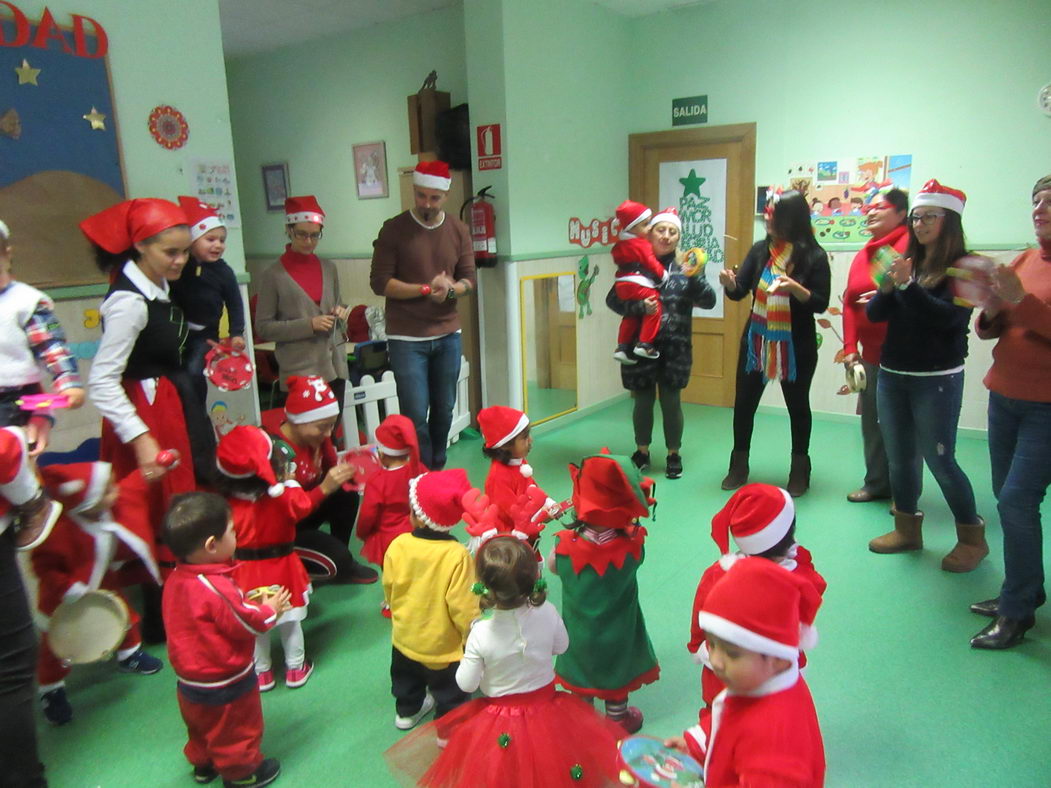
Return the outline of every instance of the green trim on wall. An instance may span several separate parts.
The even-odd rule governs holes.
[[[1019,253],[1034,246],[1033,242],[1006,243],[990,243],[972,242],[968,241],[968,248],[977,251],[1018,251]],[[859,251],[863,245],[853,244],[830,244],[822,244],[822,248],[829,252],[840,252]]]
[[[49,288],[44,292],[55,301],[64,301],[84,298],[105,296],[109,289],[109,284],[96,284],[92,285],[73,286]],[[235,275],[239,284],[246,284],[250,282],[251,278],[247,272],[240,272]]]

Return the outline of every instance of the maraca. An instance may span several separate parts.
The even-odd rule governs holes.
[[[175,468],[180,461],[181,457],[177,449],[166,449],[161,451],[156,455],[155,462],[160,466],[169,470]]]

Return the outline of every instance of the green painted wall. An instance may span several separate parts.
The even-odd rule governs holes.
[[[417,90],[430,70],[438,70],[438,88],[450,93],[453,105],[466,101],[463,11],[458,7],[421,15],[411,19],[353,31],[259,55],[229,60],[227,64],[231,116],[237,147],[238,179],[250,255],[279,254],[284,247],[283,212],[266,213],[260,165],[280,161],[288,161],[292,194],[316,194],[329,219],[319,253],[329,257],[371,256],[371,245],[383,221],[401,211],[397,185],[397,167],[414,165],[417,157],[409,152],[406,97]],[[359,201],[356,194],[351,145],[358,143],[385,140],[391,197]]]
[[[671,128],[671,99],[707,93],[711,125],[754,121],[758,123],[757,182],[783,182],[785,168],[795,161],[840,156],[913,154],[913,190],[932,177],[969,193],[963,224],[974,247],[1031,242],[1029,207],[1032,182],[1051,169],[1048,156],[1051,120],[1036,109],[1037,91],[1051,78],[1047,45],[1051,6],[1044,0],[1001,0],[995,3],[972,0],[885,0],[879,3],[833,4],[816,0],[719,0],[713,3],[647,17],[634,27],[634,69],[638,87],[630,131],[641,132]]]
[[[47,6],[60,26],[68,24],[72,13],[80,13],[99,21],[109,37],[109,64],[129,197],[161,197],[173,200],[189,191],[189,180],[184,171],[191,158],[234,159],[217,0],[135,0],[134,5],[126,0],[14,0],[14,4],[35,22]],[[181,149],[170,151],[155,143],[146,126],[149,113],[158,104],[171,104],[184,114],[190,126],[189,140]],[[244,252],[241,230],[230,229],[226,258],[236,270],[244,270]]]

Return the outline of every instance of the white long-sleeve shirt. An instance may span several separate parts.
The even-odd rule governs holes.
[[[456,676],[457,683],[464,692],[472,692],[480,687],[485,695],[491,697],[534,691],[551,683],[555,676],[551,657],[565,652],[569,644],[568,632],[556,608],[549,601],[538,607],[527,605],[511,610],[494,609],[491,616],[477,621],[471,629]]]

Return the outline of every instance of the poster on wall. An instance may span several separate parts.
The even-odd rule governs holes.
[[[912,154],[899,155],[838,158],[792,164],[787,169],[784,186],[798,190],[805,196],[810,207],[815,234],[821,243],[864,244],[871,235],[865,228],[864,215],[865,209],[882,188],[893,186],[908,191],[911,179]]]
[[[10,228],[17,247],[15,262],[17,277],[43,288],[105,281],[94,264],[90,248],[77,227],[79,221],[123,199],[126,193],[108,63],[108,38],[101,23],[77,13],[59,22],[46,7],[36,19],[13,2],[4,2],[0,18],[0,214]]]
[[[214,207],[226,227],[240,227],[240,213],[236,193],[233,161],[226,159],[192,159],[189,166],[190,195]]]
[[[718,281],[718,273],[725,265],[726,196],[727,159],[708,159],[691,161],[662,162],[659,167],[659,206],[655,206],[655,210],[671,207],[677,208],[683,226],[679,247],[684,252],[696,246],[704,249],[709,258],[703,274],[717,295],[716,304],[710,309],[693,308],[694,317],[723,318],[723,290]]]

